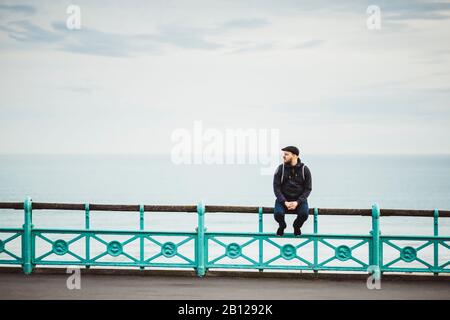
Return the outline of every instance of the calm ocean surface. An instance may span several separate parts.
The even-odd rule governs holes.
[[[27,195],[37,202],[106,203],[123,204],[197,204],[201,199],[205,204],[273,206],[272,175],[260,175],[260,165],[174,165],[168,155],[0,155],[0,201],[22,201]],[[370,208],[376,201],[382,208],[435,209],[450,209],[450,156],[306,155],[302,159],[311,169],[313,180],[313,190],[309,199],[310,207],[328,208]],[[386,234],[410,234],[431,235],[433,231],[433,218],[386,217],[381,219],[381,233]],[[156,214],[146,213],[145,230],[194,231],[196,224],[196,214],[170,213]],[[207,231],[258,231],[257,215],[241,214],[212,214],[206,217]],[[319,233],[335,233],[368,234],[371,224],[369,217],[319,217]],[[59,228],[84,228],[84,212],[52,211],[39,211],[33,212],[33,222],[36,228],[48,227]],[[139,213],[121,213],[91,212],[91,228],[126,229],[137,230],[139,225]],[[2,210],[0,217],[0,227],[20,227],[23,223],[22,211]],[[264,231],[274,231],[277,225],[270,214],[264,216]],[[439,234],[450,235],[450,219],[441,218]],[[312,220],[310,216],[303,229],[304,233],[312,232]],[[288,232],[292,232],[291,227],[293,216],[288,216]],[[448,249],[441,258],[449,260]]]

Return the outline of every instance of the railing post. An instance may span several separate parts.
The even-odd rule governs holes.
[[[144,268],[144,256],[145,258],[144,249],[144,240],[145,240],[142,234],[140,236],[140,262],[141,264],[140,269],[143,270]],[[140,231],[143,231],[144,229],[144,214],[145,210],[144,205],[140,205]]]
[[[90,212],[89,205],[87,202],[85,205],[85,229],[88,230],[90,229]],[[90,234],[86,234],[86,240],[85,249],[86,255],[85,253],[86,259],[86,261],[89,263],[90,261]],[[88,270],[90,268],[90,264],[85,264],[87,265],[85,266]]]
[[[201,201],[197,206],[198,223],[197,230],[197,275],[202,277],[206,274],[205,265],[205,236],[204,238],[205,230],[204,220],[205,212],[205,206]]]
[[[372,260],[371,265],[377,267],[374,271],[374,279],[378,281],[381,277],[380,253],[380,231],[379,227],[380,211],[378,204],[374,204],[372,207],[372,228],[371,232],[372,236]]]
[[[24,202],[24,222],[23,227],[22,248],[23,270],[24,274],[31,274],[33,269],[32,260],[33,255],[32,234],[32,227],[33,229],[32,220],[32,199],[29,197],[27,197]]]
[[[263,265],[263,240],[261,234],[262,232],[263,234],[263,209],[264,208],[260,207],[258,209],[258,223],[259,227],[258,230],[260,234],[259,241],[259,263],[261,267]],[[262,267],[260,269],[259,267],[259,272],[263,272],[264,269]]]
[[[317,236],[318,232],[318,208],[314,208],[313,230],[314,236],[314,243],[313,241],[314,247],[314,273],[318,274],[318,268],[317,270],[318,262],[318,240]]]
[[[437,240],[435,239],[433,244],[434,250],[434,266],[435,270],[434,275],[438,275],[439,265],[439,261],[438,257],[439,253],[439,244]],[[439,234],[438,227],[438,220],[439,214],[438,209],[435,209],[434,212],[434,235],[436,238]]]

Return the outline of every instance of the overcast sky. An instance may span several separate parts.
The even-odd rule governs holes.
[[[450,153],[450,3],[413,0],[391,1],[317,1],[212,0],[198,1],[0,1],[0,153],[167,153],[172,149],[171,133],[180,128],[192,130],[194,121],[202,121],[204,129],[280,129],[280,145],[295,144],[305,153]],[[73,3],[81,8],[81,30],[70,30],[66,27],[67,7]],[[381,10],[381,30],[371,30],[366,27],[368,5],[378,5]]]

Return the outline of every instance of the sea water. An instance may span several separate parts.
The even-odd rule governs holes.
[[[0,201],[22,201],[28,195],[36,202],[196,205],[200,201],[208,205],[234,205],[273,206],[274,198],[271,175],[261,175],[261,166],[253,164],[214,165],[200,164],[173,164],[170,155],[82,155],[0,155]],[[310,207],[327,208],[371,208],[371,204],[378,203],[381,208],[422,209],[450,210],[450,156],[444,155],[302,155],[301,159],[311,169],[313,190],[308,200]],[[205,215],[207,231],[246,232],[258,232],[258,216],[254,214],[213,213]],[[405,235],[433,235],[433,219],[429,217],[381,217],[380,224],[381,234]],[[195,231],[197,224],[197,213],[145,213],[145,230],[156,231]],[[319,233],[368,234],[371,228],[371,217],[323,216],[319,216]],[[84,211],[68,211],[34,210],[33,223],[35,228],[84,228]],[[100,212],[92,211],[90,229],[139,230],[139,212]],[[19,210],[0,210],[0,227],[21,227],[23,223],[23,212]],[[274,232],[278,226],[270,213],[264,216],[264,232]],[[439,218],[439,235],[450,235],[450,218]],[[37,238],[37,256],[51,250],[51,245],[43,239]],[[224,248],[216,243],[210,243],[209,260],[224,253]],[[179,247],[180,252],[193,259],[193,240]],[[265,242],[264,247],[265,257],[277,256],[279,248]],[[161,247],[149,241],[146,245],[146,258],[159,252]],[[92,257],[105,251],[105,245],[92,239]],[[299,249],[298,253],[308,259],[312,259],[312,242]],[[245,253],[257,260],[257,241],[245,248]],[[127,244],[127,252],[138,258],[138,240]],[[361,260],[367,262],[367,244],[354,250]],[[421,257],[432,264],[432,245],[420,252]],[[71,245],[71,249],[84,256],[84,242],[79,241]],[[161,243],[182,241],[183,237],[155,237]],[[333,250],[326,246],[320,245],[320,256],[326,257],[334,254]],[[310,233],[314,230],[311,216],[302,229],[302,233]],[[440,251],[440,260],[444,262],[450,258],[449,250],[442,247]],[[10,249],[20,255],[20,240],[10,243]],[[395,249],[386,247],[385,256],[395,258],[399,254]],[[124,242],[128,236],[102,236],[106,243],[114,238]],[[74,235],[47,235],[53,240],[60,238],[70,240]],[[293,215],[287,217],[288,228],[285,232],[292,232]],[[405,241],[401,246],[411,245],[418,247],[421,242]],[[224,239],[243,244],[248,238]],[[249,262],[242,258],[233,260],[226,258],[223,262]],[[127,257],[121,256],[112,261],[129,261]],[[278,243],[282,245],[292,240],[278,239]],[[303,263],[298,260],[279,263]],[[54,254],[49,259],[63,259]],[[329,241],[334,245],[340,245],[339,241]],[[357,242],[347,241],[348,246]],[[4,258],[5,253],[0,253],[0,259]],[[181,263],[186,260],[176,257]]]

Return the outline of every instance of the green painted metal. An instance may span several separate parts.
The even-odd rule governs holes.
[[[171,254],[167,253],[168,245],[177,248],[189,242],[195,240],[196,233],[192,232],[153,232],[139,231],[105,230],[59,229],[33,229],[34,241],[39,240],[47,242],[52,248],[48,251],[34,259],[34,264],[49,265],[81,265],[110,266],[125,266],[164,267],[171,266],[183,268],[193,268],[197,265],[195,261],[175,251]],[[160,248],[160,252],[148,258],[141,262],[140,257],[135,257],[128,253],[126,249],[127,244],[141,239],[148,240]],[[85,239],[88,234],[91,239],[104,245],[104,250],[100,253],[94,256],[89,260],[77,254],[71,250],[71,246]],[[183,259],[187,263],[161,263],[152,261],[162,256],[179,257]],[[183,236],[186,238],[176,243],[170,242],[161,242],[154,238],[157,236],[171,236],[176,237]],[[57,260],[47,260],[52,254],[70,256],[75,259],[65,261]],[[124,262],[120,261],[114,262],[100,260],[106,256],[128,258],[129,261]],[[122,241],[114,240],[107,240],[103,237],[112,235],[119,236],[129,236],[127,240]],[[73,239],[67,240],[60,239],[54,240],[50,239],[52,235],[63,235],[73,235]]]
[[[205,221],[204,223],[205,217],[205,206],[201,201],[197,206],[198,221],[197,230],[197,242],[196,249],[197,264],[196,268],[198,276],[202,277],[206,274],[205,259]]]
[[[23,261],[22,257],[18,256],[12,252],[7,248],[9,243],[18,238],[21,238],[23,242],[23,228],[0,228],[0,234],[13,234],[2,241],[0,238],[0,253],[8,258],[0,258],[0,264],[11,265],[17,264],[22,265]]]
[[[140,237],[140,268],[141,270],[145,269],[144,262],[145,258],[145,254],[144,241],[145,241],[144,237]],[[144,205],[140,205],[140,231],[143,231],[145,227],[144,222]]]
[[[24,202],[24,218],[22,244],[23,269],[25,274],[29,274],[33,271],[32,258],[32,246],[33,248],[32,239],[32,227],[33,229],[32,220],[32,199],[29,197],[27,197]]]
[[[263,209],[264,208],[260,207],[258,209],[258,231],[260,234],[263,233]],[[258,248],[259,246],[258,257],[259,263],[261,264],[263,263],[263,259],[264,253],[263,251],[264,243],[262,239],[259,239],[259,241]],[[259,271],[262,272],[264,268],[260,268]]]
[[[375,266],[374,273],[374,279],[380,279],[381,275],[380,260],[380,231],[379,227],[380,211],[378,204],[374,204],[372,207],[372,228],[371,232],[372,236],[372,255],[371,266]]]
[[[318,241],[317,237],[315,237],[314,240],[314,272],[317,273],[318,271]],[[313,215],[314,213],[313,226],[313,231],[316,236],[318,234],[318,208],[314,208]]]
[[[433,242],[434,249],[433,247],[434,269],[437,270],[433,273],[436,275],[438,274],[439,266],[438,254],[439,250],[439,242],[435,240]],[[436,238],[439,234],[438,229],[438,222],[439,214],[438,209],[436,209],[434,210],[433,225],[433,234]]]
[[[90,229],[90,212],[89,205],[87,202],[85,205],[85,229],[88,230]],[[90,234],[87,234],[86,237],[85,249],[86,255],[86,261],[89,262],[90,258]],[[86,264],[86,268],[90,268],[90,264]]]
[[[224,248],[223,254],[207,261],[207,267],[234,268],[280,269],[299,270],[328,270],[367,271],[368,261],[364,262],[351,255],[349,251],[353,250],[367,243],[371,240],[371,236],[355,235],[330,235],[302,234],[301,238],[287,233],[282,239],[291,239],[293,243],[283,244],[277,242],[278,238],[272,233],[250,234],[252,233],[206,233],[207,242],[211,242],[219,245]],[[257,240],[262,240],[271,245],[278,250],[278,254],[262,262],[257,262],[248,255],[244,253],[246,247],[250,245]],[[301,250],[307,245],[314,242],[315,239],[333,250],[333,254],[315,265],[314,261],[302,257]],[[347,247],[347,256],[342,256],[342,250],[344,246],[336,246],[326,240],[337,239],[344,240],[352,239],[360,241],[351,247]],[[232,256],[228,254],[229,249],[227,241],[221,238],[233,238],[236,237],[245,237],[249,239],[241,244],[233,242],[233,248],[236,253]],[[335,265],[330,267],[330,263],[337,260],[353,260],[358,265],[349,267]],[[218,263],[224,258],[231,258],[235,259],[240,258],[247,262],[245,263]],[[300,264],[290,265],[285,264],[277,265],[273,263],[280,260],[295,261]]]
[[[210,268],[235,269],[279,270],[310,270],[317,272],[325,270],[342,271],[374,272],[375,279],[381,277],[381,273],[390,272],[425,272],[437,274],[450,272],[450,260],[440,262],[439,257],[448,256],[450,236],[439,236],[438,224],[439,212],[435,208],[433,219],[433,236],[417,235],[382,235],[380,231],[380,208],[376,203],[372,207],[372,226],[369,234],[319,234],[318,229],[319,209],[314,208],[313,233],[304,233],[299,238],[288,232],[281,239],[272,232],[264,232],[262,207],[258,207],[258,232],[207,232],[205,225],[205,206],[201,201],[197,206],[197,229],[191,232],[145,231],[144,217],[145,211],[144,205],[139,205],[139,230],[99,230],[91,229],[89,204],[85,204],[85,229],[52,229],[34,228],[32,221],[32,201],[29,197],[24,200],[24,223],[22,228],[0,228],[0,264],[21,265],[24,273],[31,274],[35,265],[65,265],[130,267],[190,268],[195,269],[198,276],[203,277]],[[11,241],[20,238],[22,243],[21,256],[14,254],[9,248]],[[421,254],[425,249],[432,249],[432,261],[425,261]],[[395,254],[395,258],[389,257],[383,247],[391,249]],[[129,250],[132,243],[137,243],[138,253]],[[76,253],[76,247],[85,247],[85,254]],[[49,247],[44,253],[37,249]],[[146,248],[154,251],[146,254]],[[212,245],[219,249],[211,250]],[[93,243],[98,245],[95,249]]]

